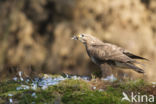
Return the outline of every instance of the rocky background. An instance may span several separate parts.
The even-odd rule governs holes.
[[[105,42],[113,43],[123,47],[136,54],[147,58],[151,61],[147,62],[142,62],[146,65],[143,66],[146,72],[147,79],[152,80],[156,80],[156,73],[155,75],[156,67],[156,0],[1,0],[0,3],[0,73],[1,79],[6,77],[10,77],[18,72],[18,70],[22,70],[26,76],[32,75],[32,73],[38,73],[42,72],[47,73],[64,73],[80,75],[91,75],[91,73],[95,73],[99,68],[91,62],[87,55],[84,46],[80,42],[71,40],[71,37],[76,34],[83,33],[88,33],[93,35],[99,38]],[[128,73],[130,75],[140,76],[140,75],[127,69],[124,73]],[[121,70],[118,70],[116,76],[125,76]]]

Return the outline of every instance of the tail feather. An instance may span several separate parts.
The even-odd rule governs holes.
[[[133,64],[128,64],[126,65],[135,71],[139,73],[145,73],[144,70]]]
[[[150,61],[148,59],[138,56],[128,52],[124,52],[124,54],[133,59],[140,59]]]

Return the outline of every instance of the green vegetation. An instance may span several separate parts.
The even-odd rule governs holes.
[[[31,89],[21,90],[16,90],[17,87],[21,85],[21,83],[14,81],[6,81],[0,82],[0,104],[2,104],[8,102],[10,98],[12,98],[14,103],[25,104],[33,104],[31,103],[35,102],[35,104],[83,104],[130,104],[130,102],[126,101],[121,101],[122,97],[123,97],[122,92],[126,92],[128,95],[131,91],[135,92],[139,92],[143,94],[154,94],[154,87],[151,85],[142,80],[123,82],[117,82],[111,83],[105,87],[105,88],[102,86],[105,86],[105,82],[101,81],[101,85],[104,89],[100,90],[101,89],[100,87],[93,90],[93,88],[92,81],[86,81],[81,79],[77,80],[72,79],[68,79],[63,81],[56,85],[51,86],[46,89],[37,88],[36,90]],[[8,96],[8,94],[12,94],[14,96]]]

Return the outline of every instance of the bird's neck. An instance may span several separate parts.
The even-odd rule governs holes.
[[[84,43],[84,45],[86,48],[87,49],[90,45],[91,44]]]
[[[90,56],[90,54],[88,50],[89,47],[86,43],[85,46],[88,56]]]

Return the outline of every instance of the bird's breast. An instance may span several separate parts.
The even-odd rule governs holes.
[[[90,48],[89,49],[86,45],[86,50],[88,55],[91,59],[92,62],[98,65],[100,64],[98,59],[93,56],[92,55],[90,52],[91,51]]]

